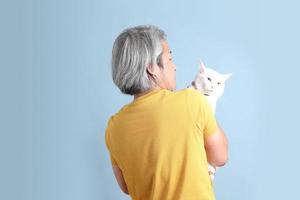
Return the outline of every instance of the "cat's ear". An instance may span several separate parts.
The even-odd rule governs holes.
[[[205,72],[206,67],[205,66],[203,62],[201,61],[200,60],[199,72],[201,73]]]
[[[227,73],[229,74],[223,74],[222,76],[224,81],[225,81],[231,77],[232,75],[232,73]]]

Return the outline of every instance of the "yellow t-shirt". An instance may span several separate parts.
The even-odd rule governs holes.
[[[211,200],[215,199],[212,183],[208,174],[206,153],[204,146],[204,137],[214,133],[217,127],[217,123],[212,112],[211,108],[203,94],[193,89],[185,89],[173,92],[166,89],[157,89],[138,98],[123,107],[109,119],[105,133],[106,145],[109,151],[110,158],[113,165],[118,165],[122,172],[130,195],[133,200]]]

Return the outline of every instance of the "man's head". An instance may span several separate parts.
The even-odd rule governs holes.
[[[156,87],[165,88],[171,90],[175,90],[176,86],[176,74],[175,76],[176,67],[173,63],[170,49],[167,42],[165,33],[157,27],[148,25],[150,26],[138,26],[125,29],[116,39],[113,46],[112,55],[112,73],[113,81],[124,94],[134,95],[148,91]]]

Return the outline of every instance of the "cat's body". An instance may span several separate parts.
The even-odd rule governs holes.
[[[205,65],[201,62],[199,71],[192,83],[188,88],[195,89],[199,91],[205,95],[212,108],[213,113],[215,114],[216,106],[218,99],[223,95],[225,86],[225,81],[233,74],[221,74],[210,68],[205,67]],[[216,167],[213,166],[209,164],[208,169],[208,170],[212,181],[214,179],[214,175],[216,171]]]

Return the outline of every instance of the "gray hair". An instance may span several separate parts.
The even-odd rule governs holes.
[[[113,81],[122,93],[132,95],[138,94],[146,91],[152,88],[155,80],[147,71],[147,66],[154,67],[152,66],[157,65],[161,68],[163,68],[162,62],[162,58],[163,50],[161,42],[166,40],[166,35],[164,31],[155,26],[151,25],[147,25],[143,26],[139,26],[128,28],[121,32],[119,36],[115,40],[112,51],[112,58],[111,62],[112,68],[112,75]]]

